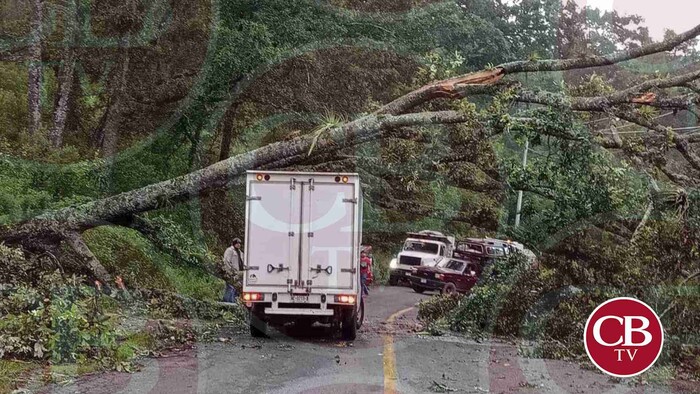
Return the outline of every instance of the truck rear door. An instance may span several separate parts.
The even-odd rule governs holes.
[[[330,177],[306,178],[302,184],[302,229],[300,269],[299,273],[302,283],[311,288],[352,289],[358,267],[355,245],[359,245],[359,232],[357,220],[358,201],[356,197],[356,184],[352,182],[338,182]]]
[[[269,287],[283,287],[286,289],[299,279],[299,267],[301,227],[301,189],[291,177],[275,177],[268,181],[259,181],[250,175],[248,179],[247,216],[246,262],[249,267],[245,277],[245,285],[264,288]]]

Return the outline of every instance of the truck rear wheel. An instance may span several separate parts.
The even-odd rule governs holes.
[[[343,318],[341,325],[341,331],[342,339],[347,340],[355,340],[357,333],[357,311],[354,309],[344,311]]]
[[[396,277],[390,277],[389,280],[389,285],[394,286],[398,285],[398,278]]]
[[[413,284],[412,289],[417,293],[422,294],[426,289],[422,287],[414,285]]]
[[[359,310],[357,314],[356,323],[357,329],[361,328],[362,324],[363,324],[365,311],[364,308],[364,299],[361,300],[361,301]]]
[[[255,310],[255,307],[250,309],[249,322],[250,333],[252,337],[259,338],[263,338],[267,337],[267,322],[260,318]]]

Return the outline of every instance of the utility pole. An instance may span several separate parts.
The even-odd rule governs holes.
[[[523,191],[519,189],[516,208],[515,227],[519,227],[520,223],[521,211],[522,205]],[[529,146],[529,141],[530,140],[526,139],[525,144],[522,160],[522,166],[525,171],[527,163],[527,158]]]

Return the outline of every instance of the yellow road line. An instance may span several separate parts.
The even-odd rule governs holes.
[[[396,394],[396,389],[395,385],[397,380],[396,367],[396,362],[393,344],[393,335],[387,334],[383,336],[384,343],[383,350],[384,391],[385,394]],[[413,307],[409,307],[393,314],[385,321],[388,323],[393,323],[397,317],[413,309]]]

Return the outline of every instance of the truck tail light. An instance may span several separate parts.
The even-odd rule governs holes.
[[[262,301],[263,299],[263,295],[260,293],[243,293],[242,297],[244,301]]]
[[[335,297],[335,301],[339,303],[350,304],[354,304],[356,299],[355,295],[336,295]]]
[[[443,280],[444,278],[444,274],[436,273],[435,276],[436,279]]]
[[[262,174],[258,173],[256,176],[256,180],[259,181],[263,181],[263,178],[265,181],[269,181],[270,179],[270,175],[268,174]]]

